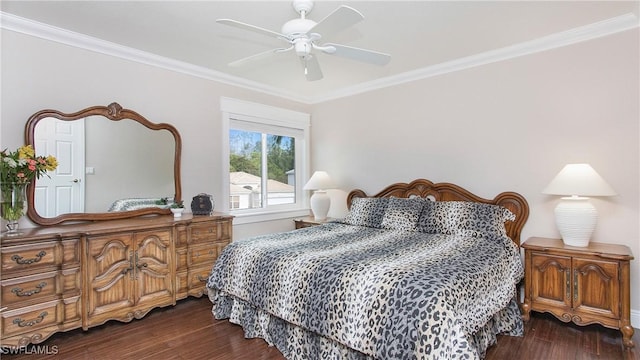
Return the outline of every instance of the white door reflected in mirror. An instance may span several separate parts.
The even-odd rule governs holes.
[[[54,155],[58,162],[58,166],[54,172],[44,175],[37,180],[34,193],[36,208],[39,214],[45,217],[54,217],[68,213],[79,213],[84,212],[84,197],[85,189],[84,185],[85,145],[84,119],[73,121],[64,121],[49,117],[41,120],[35,130],[35,149],[37,155]]]

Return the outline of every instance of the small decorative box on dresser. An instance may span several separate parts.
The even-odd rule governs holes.
[[[151,309],[176,304],[176,300],[192,296],[199,297],[206,293],[206,280],[219,253],[232,239],[232,216],[215,213],[211,216],[184,216],[176,220],[171,216],[152,216],[127,219],[25,229],[21,235],[13,237],[2,237],[0,245],[1,268],[0,285],[3,310],[0,314],[0,346],[22,346],[43,341],[56,332],[79,328],[87,329],[110,320],[128,321],[145,316]]]
[[[325,220],[317,220],[312,216],[302,218],[294,220],[295,224],[295,229],[299,229],[314,226],[320,225],[330,221],[334,219],[330,218],[326,218]]]
[[[565,246],[561,239],[531,237],[522,246],[525,250],[525,297],[523,307],[523,319],[529,321],[530,311],[548,312],[565,322],[573,322],[579,325],[585,325],[595,323],[622,331],[624,347],[634,347],[632,339],[634,330],[630,322],[630,261],[634,258],[628,246],[592,242],[586,247]]]

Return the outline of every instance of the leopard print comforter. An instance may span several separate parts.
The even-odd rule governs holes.
[[[224,298],[232,297],[295,325],[318,334],[377,359],[415,359],[480,358],[485,349],[478,349],[470,339],[512,301],[517,284],[524,274],[517,246],[507,237],[473,237],[381,229],[337,223],[330,224],[236,241],[226,247],[215,264],[207,283],[214,306],[213,311],[217,318],[229,317],[228,309],[224,309]],[[501,320],[522,327],[521,320],[512,316]]]

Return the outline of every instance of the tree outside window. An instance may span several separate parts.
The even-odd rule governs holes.
[[[295,137],[236,129],[229,129],[229,179],[230,209],[247,209],[262,208],[284,204],[292,204],[296,203],[295,172]]]

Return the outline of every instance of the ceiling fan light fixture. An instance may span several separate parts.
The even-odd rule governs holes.
[[[308,38],[300,38],[294,39],[294,43],[295,51],[298,56],[302,58],[307,58],[305,57],[310,56],[311,48],[312,50],[311,42]]]

